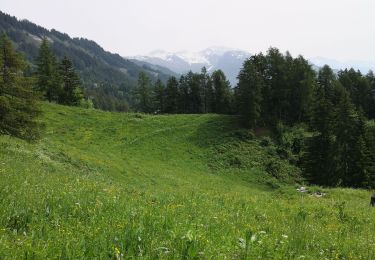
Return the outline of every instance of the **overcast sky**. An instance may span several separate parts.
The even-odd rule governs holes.
[[[308,57],[321,56],[345,61],[354,60],[375,61],[375,0],[209,0],[108,0],[104,1],[94,0],[1,0],[0,10],[22,19],[27,19],[49,29],[53,28],[74,37],[83,37],[94,40],[108,50],[124,55],[146,54],[155,49],[161,49],[169,51],[189,50],[194,51],[213,46],[223,46],[247,50],[253,53],[266,50],[270,46],[279,47],[282,51],[290,50],[293,55],[302,54]]]

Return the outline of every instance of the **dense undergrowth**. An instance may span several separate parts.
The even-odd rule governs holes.
[[[147,258],[252,259],[256,257],[278,259],[370,259],[375,258],[375,211],[368,206],[370,192],[364,190],[307,188],[311,191],[322,190],[327,196],[320,197],[295,191],[295,181],[301,181],[299,169],[288,162],[294,159],[288,152],[295,142],[284,136],[277,147],[268,136],[258,136],[245,130],[238,130],[236,117],[212,115],[181,115],[155,116],[139,114],[119,114],[44,104],[45,139],[33,144],[5,136],[0,136],[0,259],[43,258]]]

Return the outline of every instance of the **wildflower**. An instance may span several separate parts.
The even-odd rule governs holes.
[[[239,238],[238,241],[240,247],[242,248],[246,248],[246,243],[245,239],[241,238]]]
[[[255,234],[253,236],[252,234],[250,241],[251,239],[251,243],[252,242],[256,241],[257,238]]]
[[[285,239],[289,238],[287,237],[289,236],[284,234],[281,236]]]
[[[119,259],[122,254],[121,254],[120,250],[116,247],[114,247],[114,249],[117,259]]]

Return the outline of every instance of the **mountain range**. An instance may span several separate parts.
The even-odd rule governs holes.
[[[137,60],[165,67],[179,74],[185,73],[189,71],[197,72],[201,71],[202,67],[206,67],[208,72],[213,72],[214,70],[221,69],[225,74],[233,86],[237,82],[236,78],[244,61],[252,55],[247,51],[221,47],[211,47],[198,52],[194,52],[182,51],[174,53],[161,50],[157,50],[152,52],[147,55],[143,55],[128,57],[133,60]]]
[[[128,104],[132,104],[131,93],[137,83],[138,75],[142,70],[154,81],[159,78],[165,83],[170,76],[178,76],[189,71],[198,72],[205,66],[209,73],[220,68],[225,74],[233,87],[237,84],[237,76],[245,60],[251,56],[250,52],[244,50],[222,47],[213,47],[195,52],[184,51],[172,52],[157,50],[145,55],[123,57],[105,50],[94,41],[83,38],[72,38],[68,35],[53,29],[49,30],[26,20],[21,20],[0,11],[0,33],[6,33],[13,42],[17,50],[23,53],[31,69],[35,69],[35,62],[41,41],[45,36],[50,43],[53,52],[59,60],[66,56],[70,58],[75,66],[81,78],[87,96],[93,99],[95,106],[101,109],[122,111],[127,110]],[[375,68],[375,62],[365,62],[361,61],[343,62],[322,57],[308,59],[316,71],[325,64],[330,65],[336,72],[340,69],[352,67],[366,73],[371,69]]]
[[[212,47],[196,52],[181,51],[179,52],[169,52],[161,50],[157,50],[152,52],[147,55],[141,55],[129,57],[131,59],[150,63],[165,67],[177,73],[182,74],[189,71],[198,72],[205,66],[209,72],[219,69],[223,71],[233,86],[237,85],[237,76],[245,60],[251,56],[250,52],[243,50],[220,47]],[[332,59],[321,57],[315,57],[308,59],[310,63],[316,71],[327,63],[336,73],[341,69],[350,68],[352,67],[360,71],[365,74],[370,70],[375,69],[375,62],[356,61],[344,62]]]

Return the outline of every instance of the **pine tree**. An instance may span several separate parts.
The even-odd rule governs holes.
[[[33,140],[38,138],[40,134],[40,130],[41,126],[36,119],[41,112],[37,103],[37,96],[32,87],[32,79],[23,77],[23,70],[25,67],[25,63],[22,58],[21,55],[15,52],[10,40],[4,35],[0,39],[0,65],[1,69],[0,80],[0,133],[11,135],[29,140]]]
[[[353,69],[348,70],[346,69],[338,72],[338,78],[340,82],[349,93],[352,101],[357,109],[362,109],[366,115],[370,115],[371,111],[371,103],[373,98],[371,91],[371,84],[368,77],[363,76],[360,71],[356,71]]]
[[[58,73],[59,71],[59,78],[61,82],[62,86],[60,87],[60,91],[58,94],[58,102],[62,104],[74,106],[79,106],[83,98],[83,96],[79,77],[75,71],[72,62],[66,57],[64,57],[59,66]]]
[[[212,112],[213,102],[213,94],[212,81],[210,76],[207,72],[207,68],[203,67],[200,74],[201,80],[200,84],[201,84],[202,95],[203,105],[203,113],[208,113]]]
[[[203,113],[204,111],[204,99],[203,97],[204,91],[203,87],[201,83],[201,75],[199,74],[193,73],[189,73],[187,77],[187,83],[189,86],[189,103],[188,112],[191,113]]]
[[[310,182],[322,185],[333,185],[338,184],[335,175],[335,171],[334,162],[335,158],[334,145],[334,128],[333,124],[334,114],[332,103],[324,97],[324,92],[320,87],[316,96],[312,112],[312,118],[310,127],[314,134],[307,142],[307,150],[303,159],[305,171],[305,175]]]
[[[344,90],[336,109],[336,113],[334,121],[335,123],[335,150],[337,166],[336,167],[336,174],[343,186],[360,187],[367,181],[365,167],[365,155],[364,153],[366,148],[365,139],[365,121],[361,113],[357,111],[349,96],[350,94]]]
[[[317,90],[314,108],[312,115],[311,127],[315,134],[311,139],[304,159],[305,163],[305,171],[308,177],[312,182],[323,185],[336,186],[342,185],[343,186],[361,187],[369,183],[369,175],[366,169],[368,168],[368,159],[366,139],[365,119],[355,107],[351,100],[349,92],[336,80],[332,71],[327,65],[319,73],[319,86]]]
[[[363,152],[364,154],[364,162],[365,174],[365,178],[363,182],[363,187],[367,188],[371,188],[374,189],[375,187],[375,123],[374,121],[370,121],[366,123],[365,140],[365,144],[366,146]]]
[[[159,78],[154,85],[154,106],[155,110],[159,112],[163,112],[165,108],[165,87],[161,80]]]
[[[263,79],[259,74],[255,65],[257,57],[253,56],[245,62],[239,74],[238,78],[239,82],[236,90],[236,94],[238,113],[245,119],[245,124],[251,127],[255,127],[260,119],[261,111],[262,93],[262,89],[264,84]]]
[[[44,38],[42,41],[37,59],[37,70],[36,74],[37,78],[37,90],[40,91],[49,102],[56,101],[58,100],[60,89],[60,84],[57,69],[57,64],[55,56],[51,52],[47,38]]]
[[[375,76],[373,72],[373,71],[370,70],[366,76],[366,78],[370,85],[370,89],[369,104],[369,108],[368,115],[367,115],[369,119],[374,119],[375,117]]]
[[[190,93],[189,78],[192,73],[191,71],[185,75],[182,75],[180,78],[178,85],[178,112],[181,113],[189,113],[190,103]]]
[[[152,106],[152,95],[151,82],[149,78],[145,72],[141,72],[140,74],[139,72],[138,82],[136,90],[136,95],[138,110],[146,113],[152,112],[153,107]]]
[[[290,61],[287,60],[288,72],[289,92],[288,99],[289,107],[289,111],[287,111],[287,116],[286,121],[291,124],[304,122],[308,121],[311,110],[313,94],[316,87],[316,74],[307,60],[300,56]]]
[[[224,73],[220,70],[213,71],[212,78],[214,93],[214,102],[213,106],[214,108],[212,112],[225,114],[226,113],[230,113],[231,109],[232,94],[230,84],[228,80],[226,78]]]
[[[164,112],[169,113],[177,113],[178,111],[178,101],[179,97],[178,88],[178,82],[176,78],[175,77],[171,77],[168,81],[166,86],[165,95],[165,103]]]
[[[311,115],[310,127],[314,134],[308,141],[307,151],[303,160],[304,161],[305,175],[311,182],[322,185],[339,185],[339,179],[337,175],[337,164],[335,146],[335,127],[334,123],[335,118],[334,103],[335,92],[337,92],[338,86],[333,72],[329,66],[325,66],[319,71],[318,80],[318,84],[315,95]]]
[[[270,48],[265,58],[267,63],[266,79],[267,83],[269,92],[269,99],[267,103],[269,116],[268,114],[269,120],[268,121],[274,124],[280,121],[286,121],[287,117],[287,112],[289,109],[289,105],[288,101],[290,93],[288,78],[287,67],[287,63],[286,58],[280,52],[277,48]]]

